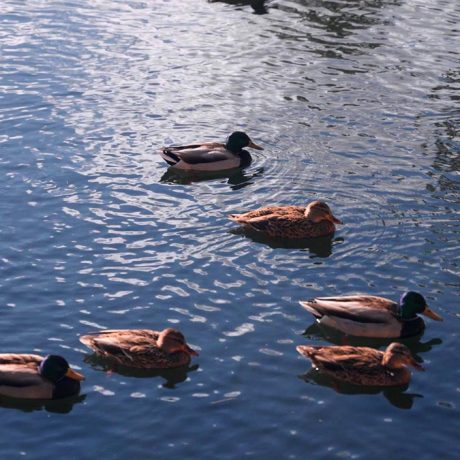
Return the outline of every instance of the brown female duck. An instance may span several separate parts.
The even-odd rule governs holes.
[[[264,233],[270,237],[277,238],[288,238],[295,239],[325,236],[332,234],[335,230],[335,224],[342,224],[342,222],[333,215],[331,210],[325,202],[316,200],[306,206],[271,206],[261,208],[241,214],[235,214],[229,215],[230,219],[253,229]]]
[[[0,395],[14,398],[31,399],[59,399],[79,394],[80,388],[80,381],[84,379],[82,375],[70,368],[68,363],[63,357],[56,355],[50,355],[46,357],[33,354],[0,354]]]
[[[177,367],[188,365],[193,355],[199,354],[188,346],[182,333],[169,327],[161,331],[155,331],[147,329],[105,330],[91,333],[80,337],[81,342],[101,356],[114,360],[119,364],[127,367],[143,369],[160,369]]]
[[[310,359],[315,367],[325,374],[338,380],[347,382],[355,385],[378,386],[396,386],[408,384],[412,375],[406,366],[411,366],[418,370],[425,370],[413,357],[410,351],[405,345],[398,343],[391,343],[384,352],[366,347],[338,346],[297,346],[297,351],[302,355]]]

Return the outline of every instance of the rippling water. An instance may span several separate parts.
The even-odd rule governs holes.
[[[0,6],[0,101],[1,241],[2,351],[62,353],[88,376],[80,398],[66,402],[16,405],[3,401],[2,458],[43,458],[63,453],[70,458],[234,458],[458,458],[459,403],[458,327],[460,178],[459,145],[459,36],[460,6],[457,0],[368,1],[275,0],[250,2],[72,0],[3,1]],[[309,364],[296,353],[295,344],[339,342],[338,337],[325,337],[296,302],[313,296],[369,292],[397,299],[407,289],[420,290],[446,320],[442,323],[429,322],[423,337],[406,342],[424,363],[428,372],[415,374],[408,389],[371,394],[334,389],[309,372]],[[190,343],[202,352],[187,371],[171,371],[147,378],[105,372],[104,366],[90,359],[77,336],[95,328],[161,327],[171,325],[182,329]],[[332,237],[302,245],[278,244],[242,233],[225,215],[271,203],[302,204],[318,197],[327,200],[344,223]],[[160,145],[223,138],[236,129],[244,130],[266,150],[254,153],[254,163],[246,170],[213,177],[176,176],[154,152]]]

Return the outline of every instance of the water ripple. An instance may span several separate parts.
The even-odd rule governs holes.
[[[306,450],[316,458],[367,456],[383,429],[388,457],[417,455],[401,436],[425,432],[417,446],[440,458],[457,438],[449,429],[434,431],[412,411],[430,410],[430,422],[449,427],[458,410],[454,360],[459,317],[452,293],[459,289],[458,227],[459,201],[458,25],[460,14],[457,1],[341,0],[246,0],[213,2],[79,0],[26,2],[7,0],[0,5],[0,137],[2,181],[1,278],[4,320],[4,349],[63,353],[86,373],[83,400],[55,406],[11,406],[31,414],[4,412],[13,420],[20,415],[21,423],[7,423],[3,448],[5,458],[15,458],[72,439],[76,457],[103,451],[109,441],[115,458],[146,457],[145,438],[154,441],[157,456],[184,455],[197,459],[212,451],[224,457],[304,458]],[[296,305],[300,298],[367,291],[396,299],[406,289],[419,289],[447,320],[442,324],[427,323],[426,335],[439,346],[410,345],[423,353],[429,372],[414,377],[409,393],[345,396],[310,380],[295,349],[311,319]],[[78,335],[97,328],[179,327],[199,352],[195,367],[170,375],[126,375],[93,362],[78,341]],[[325,199],[343,222],[334,236],[300,245],[248,234],[227,219],[227,215],[271,204],[304,204],[315,199]],[[205,176],[171,172],[156,151],[162,145],[223,138],[236,129],[245,131],[266,150],[253,153],[253,164],[245,170]],[[410,431],[393,429],[394,407],[409,409],[397,417]],[[310,420],[310,437],[300,436],[299,420]],[[70,425],[49,413],[72,411]],[[39,420],[44,407],[48,412],[45,432]],[[325,337],[309,335],[307,339],[327,344]],[[331,444],[330,430],[341,434]],[[89,419],[96,430],[85,430]],[[352,420],[344,430],[342,420]]]

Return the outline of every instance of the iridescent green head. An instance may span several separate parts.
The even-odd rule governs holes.
[[[226,145],[226,149],[234,153],[238,153],[239,152],[246,147],[250,147],[259,150],[263,150],[263,148],[253,142],[252,141],[247,134],[243,132],[238,131],[233,133],[227,138]]]
[[[80,381],[84,379],[82,375],[71,369],[67,361],[63,357],[56,355],[49,355],[40,363],[39,367],[39,371],[40,375],[53,383],[56,383],[60,381],[65,377],[68,377],[74,380]]]
[[[425,299],[422,295],[414,291],[410,291],[403,294],[400,299],[401,315],[404,320],[415,318],[417,314],[421,314],[431,318],[432,320],[442,321],[442,317],[435,313],[429,308]]]

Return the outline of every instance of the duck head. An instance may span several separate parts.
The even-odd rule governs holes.
[[[425,299],[422,295],[414,291],[410,291],[403,294],[400,300],[401,313],[402,319],[409,319],[415,317],[418,313],[437,321],[442,321],[442,317],[433,311],[429,308]]]
[[[73,380],[80,381],[84,380],[84,376],[70,368],[68,362],[62,357],[58,355],[49,355],[40,363],[39,368],[39,373],[40,375],[53,383],[57,383],[65,377],[67,377]]]
[[[259,150],[263,150],[263,148],[253,142],[246,133],[238,131],[233,133],[227,138],[226,145],[226,149],[233,153],[237,153],[246,147],[250,147]]]
[[[325,202],[317,200],[308,204],[305,210],[305,217],[309,219],[314,223],[318,223],[325,220],[330,222],[334,224],[342,224],[342,221],[338,219],[333,215],[331,210],[329,206]]]
[[[386,349],[383,356],[382,360],[382,364],[385,366],[396,369],[405,367],[406,366],[411,366],[420,371],[424,370],[423,366],[422,366],[415,360],[410,351],[406,346],[400,343],[393,342]]]
[[[167,328],[160,332],[157,342],[158,347],[162,349],[166,353],[171,354],[181,352],[188,354],[190,356],[198,356],[197,352],[187,345],[184,335],[180,332],[176,330],[171,328]]]

